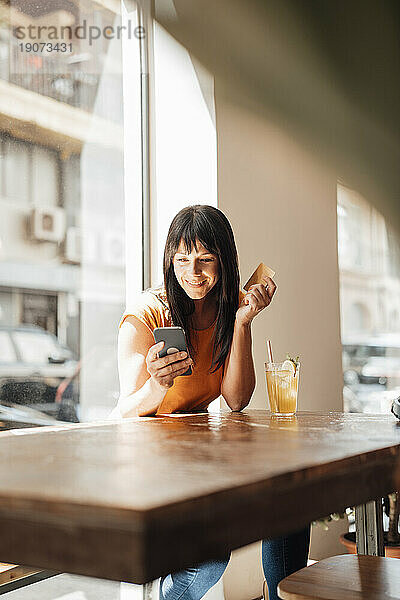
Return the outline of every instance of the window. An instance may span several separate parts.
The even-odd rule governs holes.
[[[4,159],[4,179],[5,187],[4,192],[7,199],[9,200],[28,203],[30,200],[30,150],[29,145],[15,139],[10,138],[6,138],[3,145]]]
[[[8,331],[0,331],[0,364],[12,363],[16,362],[16,356],[14,348]]]
[[[354,302],[350,307],[349,312],[347,319],[347,330],[357,332],[368,331],[370,324],[370,316],[368,308],[363,304],[358,302]]]
[[[35,399],[49,415],[58,414],[54,407],[57,389],[66,378],[74,375],[74,411],[81,422],[106,417],[115,404],[118,393],[118,376],[115,364],[118,323],[125,306],[125,214],[131,210],[129,204],[135,207],[129,218],[133,229],[141,219],[141,166],[136,154],[129,156],[129,166],[134,165],[132,179],[125,178],[125,147],[138,149],[141,137],[139,40],[132,31],[129,39],[116,34],[122,19],[138,19],[133,2],[130,14],[119,14],[125,3],[86,0],[58,4],[18,2],[18,9],[0,13],[0,77],[9,103],[1,108],[0,129],[0,284],[1,324],[10,328],[25,364],[41,364],[43,369],[36,369]],[[46,35],[51,30],[53,39],[34,40],[38,42],[68,42],[67,51],[42,52],[39,45],[22,52],[14,29],[17,25],[24,28],[24,42],[33,42],[30,36]],[[136,103],[126,100],[129,132],[124,142],[124,103],[123,60],[129,61],[129,85]],[[0,388],[6,379],[11,399],[21,381],[11,369],[1,369]],[[131,265],[139,265],[141,283],[141,237],[134,235],[135,246],[130,255]],[[54,32],[61,38],[63,24],[72,26],[72,39],[54,39]],[[25,372],[27,392],[19,397],[30,405],[30,375]],[[103,364],[100,386],[95,390],[99,366]],[[90,26],[98,28],[99,34],[89,40]],[[115,31],[113,38],[103,35],[108,26]],[[137,271],[133,267],[129,276],[137,280]],[[96,361],[89,359],[95,347],[97,351]],[[36,28],[38,23],[45,26],[41,33]],[[69,362],[59,362],[68,355]],[[56,359],[49,364],[49,355]],[[38,329],[27,330],[31,324]]]
[[[8,325],[12,324],[13,320],[12,301],[12,293],[8,290],[0,291],[0,325]]]
[[[59,202],[58,169],[58,165],[57,156],[55,152],[36,145],[32,147],[32,171],[31,178],[32,200],[34,204],[43,205],[52,205],[56,206]]]
[[[59,201],[58,166],[57,153],[41,146],[21,141],[10,136],[4,136],[1,153],[3,166],[2,178],[4,182],[3,187],[3,193],[6,199],[23,203],[33,203],[39,205],[57,205]]]
[[[339,184],[338,189],[338,247],[340,278],[341,325],[343,349],[344,401],[345,409],[352,412],[387,413],[394,398],[400,395],[400,325],[398,317],[400,313],[400,265],[396,250],[399,246],[399,240],[384,219],[360,194]]]
[[[196,203],[217,204],[217,162],[213,80],[185,49],[156,24],[140,15],[134,2],[76,1],[60,8],[29,3],[25,14],[23,1],[13,15],[25,29],[25,42],[29,41],[28,25],[57,25],[67,22],[76,27],[86,22],[86,31],[96,26],[100,33],[95,39],[73,33],[67,53],[21,52],[11,23],[0,23],[0,76],[7,87],[10,108],[16,101],[23,114],[18,119],[11,109],[1,116],[0,123],[7,123],[7,131],[0,128],[2,189],[0,195],[0,294],[8,294],[8,304],[2,318],[8,326],[36,325],[42,338],[21,331],[16,335],[25,361],[47,361],[52,349],[46,331],[76,356],[75,381],[76,414],[81,422],[107,417],[119,394],[118,375],[115,365],[118,324],[125,307],[143,286],[161,283],[163,246],[170,220],[183,206]],[[129,25],[123,33],[109,38],[102,33],[106,29]],[[66,374],[62,371],[45,398],[53,397]],[[100,365],[111,364],[112,368],[101,368],[102,380],[96,392]],[[153,128],[151,152],[147,134],[149,121]],[[144,27],[144,38],[135,34],[139,21]],[[91,359],[96,348],[96,361]]]

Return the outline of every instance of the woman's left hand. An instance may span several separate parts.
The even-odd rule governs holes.
[[[252,285],[249,289],[236,313],[236,321],[240,324],[250,324],[254,317],[258,314],[270,304],[277,287],[273,280],[267,276],[261,284]]]

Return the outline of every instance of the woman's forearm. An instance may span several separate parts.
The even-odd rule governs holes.
[[[235,321],[234,332],[230,352],[227,360],[224,377],[222,383],[221,392],[229,407],[233,410],[242,410],[249,402],[255,387],[255,374],[252,353],[251,323],[241,324]]]
[[[168,388],[163,388],[160,386],[150,377],[140,389],[133,393],[125,396],[120,396],[115,412],[118,412],[118,416],[125,417],[150,416],[155,414],[166,394]],[[114,416],[114,412],[110,416]]]

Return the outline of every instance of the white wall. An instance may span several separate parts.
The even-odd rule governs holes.
[[[187,50],[155,22],[154,29],[154,132],[153,142],[155,147],[154,185],[152,189],[152,210],[151,214],[152,226],[152,286],[162,283],[162,263],[165,241],[169,226],[176,213],[184,207],[193,204],[202,204],[217,205],[217,155],[213,97],[213,77],[199,65],[193,61]]]
[[[277,293],[271,306],[255,319],[253,326],[253,343],[257,380],[257,384],[250,408],[267,408],[263,364],[266,359],[265,338],[271,338],[276,361],[287,353],[301,356],[301,372],[299,402],[300,410],[342,410],[342,388],[336,219],[336,178],[283,132],[269,123],[231,104],[219,91],[216,84],[216,114],[218,149],[218,178],[219,206],[229,218],[234,230],[239,253],[243,284],[261,260],[276,270]],[[262,579],[259,543],[234,553],[224,579],[225,597],[229,600],[244,600],[260,596]],[[337,542],[338,531],[325,533],[319,527],[314,533],[310,558],[318,558],[343,551]],[[345,530],[346,524],[341,521],[339,528]]]

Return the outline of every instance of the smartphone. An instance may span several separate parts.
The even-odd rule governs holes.
[[[156,343],[164,341],[165,345],[159,353],[160,358],[167,355],[183,351],[188,352],[184,330],[180,327],[161,327],[159,328],[155,328],[153,332],[154,338]],[[192,374],[192,369],[190,365],[188,369],[182,376],[187,376]]]

